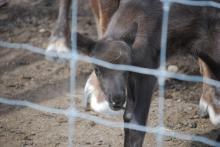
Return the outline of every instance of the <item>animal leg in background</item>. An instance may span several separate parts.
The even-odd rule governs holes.
[[[47,48],[47,52],[57,52],[55,53],[69,52],[68,44],[68,40],[70,37],[70,31],[68,17],[70,6],[71,1],[69,0],[60,0],[59,7],[59,12],[57,21],[55,27],[52,32],[50,39],[49,44]]]
[[[90,0],[90,4],[93,11],[93,13],[95,17],[97,29],[98,34],[98,38],[101,38],[106,30],[111,18],[115,12],[118,8],[119,6],[120,0]]]

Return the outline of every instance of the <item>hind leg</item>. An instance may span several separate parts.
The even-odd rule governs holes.
[[[59,12],[57,21],[55,27],[52,32],[49,42],[49,44],[46,51],[49,52],[57,53],[62,53],[69,52],[68,43],[68,39],[70,34],[70,30],[69,26],[68,17],[70,6],[70,0],[60,0],[59,8]]]
[[[94,17],[96,22],[96,26],[98,35],[98,38],[101,38],[102,34],[103,34],[101,30],[99,21],[100,19],[100,6],[101,8],[100,4],[100,0],[90,0],[90,5],[93,12]]]
[[[117,10],[119,6],[120,0],[100,0],[100,18],[99,23],[101,31],[101,32],[103,35],[106,30],[109,22],[110,22],[111,18],[114,14],[116,10]]]
[[[98,38],[101,38],[105,31],[106,31],[109,21],[110,23],[111,18],[115,12],[118,8],[119,6],[120,0],[90,0],[91,7],[93,11],[94,17],[95,15],[97,30],[98,34]]]
[[[209,85],[204,83],[203,85],[203,89],[202,96],[201,96],[199,105],[200,111],[200,115],[203,117],[209,115],[211,122],[216,125],[220,124],[220,89],[214,86]],[[207,78],[216,79],[216,77],[212,72],[206,63],[200,59],[199,58],[200,71],[203,76]]]

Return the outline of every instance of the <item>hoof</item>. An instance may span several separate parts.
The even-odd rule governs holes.
[[[62,62],[66,62],[65,55],[69,55],[68,54],[70,51],[71,50],[67,47],[66,42],[64,38],[57,38],[53,37],[55,38],[50,39],[50,42],[46,50],[46,59],[54,61]]]
[[[167,71],[177,73],[179,70],[178,66],[174,65],[170,65],[167,67]]]

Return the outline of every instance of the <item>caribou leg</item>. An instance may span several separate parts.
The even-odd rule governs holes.
[[[135,84],[134,87],[135,87],[132,91],[131,95],[129,96],[135,96],[135,98],[129,97],[131,98],[128,97],[127,101],[127,105],[126,110],[124,114],[124,121],[128,123],[136,124],[144,126],[146,125],[146,121],[147,119],[151,101],[151,99],[155,83],[156,83],[156,78],[151,76],[145,76],[147,77],[141,76],[141,78],[139,77],[135,77],[138,79]],[[124,147],[142,147],[143,142],[145,134],[145,132],[138,131],[125,128],[124,131],[125,132]]]
[[[54,28],[49,41],[49,44],[46,51],[49,53],[51,52],[58,53],[56,54],[62,53],[69,52],[68,43],[68,39],[70,35],[70,31],[68,17],[70,6],[70,0],[60,0],[59,11],[57,23],[56,22],[55,28]]]

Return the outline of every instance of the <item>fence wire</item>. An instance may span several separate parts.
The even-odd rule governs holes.
[[[59,109],[45,106],[34,103],[28,101],[20,100],[13,100],[5,98],[0,97],[0,103],[9,105],[26,107],[40,111],[44,112],[57,114],[66,116],[69,121],[68,147],[72,147],[74,143],[74,127],[75,119],[79,118],[91,121],[108,127],[119,128],[127,128],[131,129],[155,134],[157,137],[157,146],[159,147],[163,145],[163,137],[167,136],[182,140],[195,141],[203,143],[212,146],[220,146],[220,143],[205,137],[181,132],[177,132],[172,130],[167,129],[164,125],[164,102],[165,84],[165,80],[168,78],[176,79],[184,81],[199,82],[208,84],[213,86],[220,87],[220,82],[215,80],[199,76],[195,76],[176,73],[166,71],[166,56],[167,38],[168,30],[169,12],[171,4],[176,3],[193,6],[208,6],[216,8],[220,8],[220,3],[212,1],[196,0],[161,0],[163,4],[163,16],[161,38],[160,69],[151,69],[127,65],[114,64],[104,61],[86,56],[78,54],[77,49],[76,35],[77,29],[77,22],[78,0],[72,0],[72,21],[71,44],[71,54],[66,53],[62,53],[58,54],[53,52],[45,52],[46,50],[42,48],[36,47],[29,44],[13,43],[6,42],[4,41],[0,41],[0,47],[15,49],[23,49],[39,54],[52,57],[54,58],[58,58],[70,61],[71,74],[70,83],[70,103],[68,109]],[[159,98],[158,113],[159,122],[157,127],[151,127],[132,124],[120,122],[111,121],[94,116],[86,113],[80,112],[75,108],[75,102],[74,98],[75,90],[76,70],[78,61],[82,61],[94,64],[105,67],[110,69],[117,70],[128,71],[148,75],[152,75],[157,77],[159,82]]]

